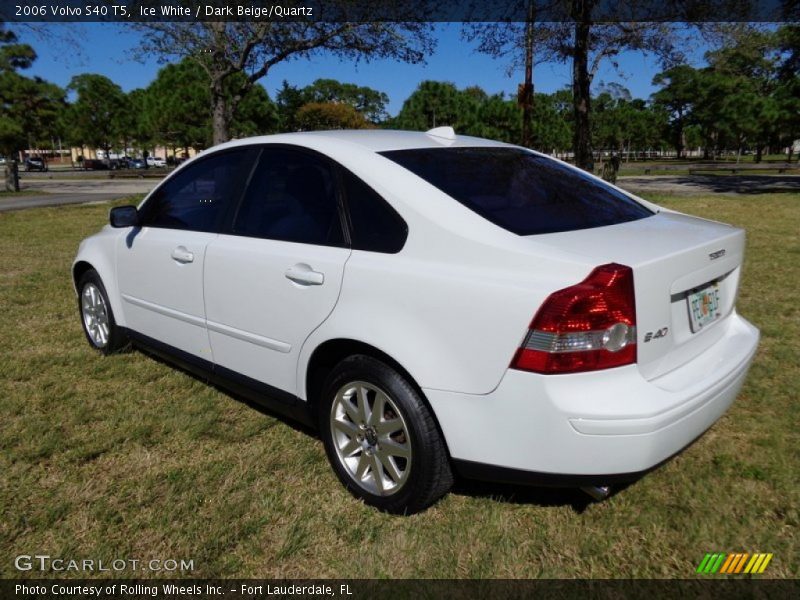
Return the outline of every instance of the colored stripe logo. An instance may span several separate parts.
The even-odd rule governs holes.
[[[706,553],[696,570],[700,574],[760,574],[764,572],[767,566],[773,557],[773,553],[756,553],[752,554],[744,553]]]

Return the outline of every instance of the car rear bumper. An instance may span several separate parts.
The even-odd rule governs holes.
[[[656,379],[646,380],[635,365],[591,373],[551,376],[508,370],[499,386],[489,395],[473,395],[424,389],[438,419],[453,459],[463,473],[481,478],[514,481],[529,479],[532,483],[581,484],[633,478],[656,467],[682,450],[705,432],[730,406],[740,390],[757,347],[759,334],[756,328],[735,313],[725,322],[725,334],[698,358]]]

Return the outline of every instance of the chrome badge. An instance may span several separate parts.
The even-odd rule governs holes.
[[[725,249],[721,249],[716,251],[709,254],[709,258],[710,260],[714,260],[724,256],[726,254],[726,250]]]

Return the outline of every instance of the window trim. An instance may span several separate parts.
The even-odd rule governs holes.
[[[148,208],[152,212],[156,197],[163,188],[171,183],[175,177],[181,176],[184,172],[211,159],[236,152],[243,152],[242,164],[238,165],[238,171],[244,170],[248,165],[247,161],[253,161],[253,145],[243,145],[218,150],[207,153],[188,163],[183,167],[175,170],[151,191],[139,207],[139,212],[146,220],[148,213]],[[244,188],[242,177],[234,177],[235,184],[226,194],[223,207],[216,219],[214,227],[209,231],[193,228],[179,229],[146,223],[142,223],[141,227],[187,232],[202,233],[220,233],[231,207],[238,204]]]

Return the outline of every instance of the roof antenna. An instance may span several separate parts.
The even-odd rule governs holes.
[[[454,129],[449,126],[443,126],[431,129],[426,132],[426,136],[427,135],[448,140],[455,140],[456,135]]]

